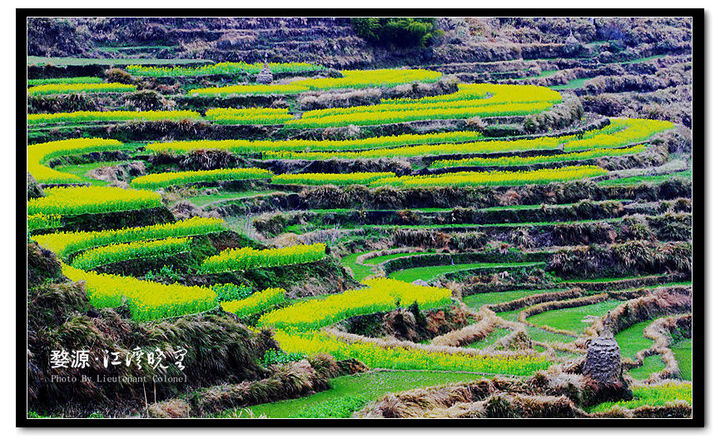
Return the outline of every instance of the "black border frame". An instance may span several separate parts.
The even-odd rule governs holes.
[[[706,367],[706,305],[705,282],[706,277],[705,224],[705,168],[706,116],[705,86],[706,54],[705,39],[705,10],[700,8],[622,9],[574,8],[512,9],[161,9],[157,8],[143,9],[61,9],[17,8],[16,13],[16,147],[17,152],[16,241],[16,427],[278,427],[399,427],[565,427],[704,427],[706,423],[705,371]],[[629,419],[557,418],[539,419],[529,418],[507,419],[281,419],[218,419],[204,418],[158,419],[147,418],[137,419],[33,419],[27,418],[27,251],[26,247],[27,231],[27,136],[27,109],[26,95],[27,81],[27,18],[34,16],[66,17],[105,16],[131,17],[196,16],[218,17],[229,16],[287,17],[291,16],[480,16],[577,17],[581,16],[652,17],[692,17],[692,32],[693,157],[692,164],[693,196],[693,274],[692,279],[693,299],[693,417],[678,419]]]

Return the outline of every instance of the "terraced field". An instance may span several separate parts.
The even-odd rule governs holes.
[[[690,150],[680,150],[683,122],[647,117],[610,117],[584,109],[573,89],[589,94],[602,67],[582,68],[588,76],[556,84],[566,70],[543,60],[543,70],[525,67],[506,71],[477,67],[495,82],[480,81],[457,66],[335,71],[315,63],[276,63],[267,67],[283,83],[260,84],[253,81],[263,64],[229,63],[164,66],[138,62],[124,68],[135,84],[116,85],[105,78],[32,79],[28,94],[33,97],[28,115],[29,245],[57,262],[55,282],[50,271],[35,272],[55,285],[82,283],[79,297],[101,326],[119,322],[149,351],[171,336],[185,339],[190,382],[186,394],[163,384],[151,408],[130,399],[131,411],[161,417],[181,404],[192,417],[380,417],[392,395],[404,402],[442,384],[480,384],[479,380],[511,380],[514,387],[555,377],[563,365],[584,356],[590,339],[614,334],[627,378],[638,389],[625,414],[640,406],[691,401],[679,380],[691,381],[692,160]],[[98,109],[47,112],[47,100],[62,108],[71,93],[92,98]],[[587,402],[572,405],[576,416],[602,416],[612,405]],[[43,404],[50,387],[43,385],[31,401],[33,409],[56,415],[64,406]],[[629,60],[622,66],[651,65],[657,69],[681,56],[660,55]],[[374,99],[359,106],[342,97],[372,92]],[[172,78],[177,87],[170,92],[152,79]],[[153,86],[145,99],[137,98],[136,85]],[[60,334],[52,346],[70,348],[71,342]],[[156,368],[138,368],[137,374],[156,375]],[[442,416],[438,409],[421,415]]]

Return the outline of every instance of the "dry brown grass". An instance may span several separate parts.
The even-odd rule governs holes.
[[[360,418],[510,418],[583,417],[587,415],[574,404],[568,397],[563,395],[557,396],[525,393],[529,388],[516,381],[495,378],[491,380],[481,380],[469,383],[453,384],[414,390],[386,395],[367,406],[354,415]]]
[[[484,318],[477,322],[467,326],[459,330],[455,330],[441,336],[436,337],[432,340],[431,345],[457,347],[461,347],[483,339],[489,335],[496,327],[496,318]]]
[[[423,251],[423,249],[416,247],[402,247],[400,248],[396,248],[384,250],[376,251],[372,251],[364,254],[357,257],[355,262],[359,265],[363,265],[366,260],[377,257],[382,256],[395,254],[406,253],[410,253]]]
[[[607,293],[603,293],[595,295],[568,300],[552,301],[539,304],[530,307],[522,311],[518,315],[518,321],[530,325],[532,325],[526,321],[528,317],[548,311],[590,305],[605,301],[609,299]],[[549,331],[572,336],[576,336],[576,333],[550,327],[544,327]]]
[[[575,288],[565,291],[554,291],[543,293],[530,295],[522,298],[506,302],[488,306],[490,310],[497,312],[513,311],[525,307],[530,307],[539,304],[569,299],[575,299],[581,297],[584,293],[580,288]]]
[[[377,346],[386,348],[395,347],[402,347],[408,349],[413,349],[422,350],[433,353],[462,354],[472,356],[497,356],[518,357],[531,355],[535,357],[538,353],[528,347],[522,349],[495,351],[480,350],[467,348],[438,345],[427,345],[388,337],[384,338],[373,338],[340,331],[332,327],[323,329],[341,341],[350,343],[357,342],[369,343]]]

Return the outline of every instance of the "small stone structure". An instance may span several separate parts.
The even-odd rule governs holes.
[[[573,32],[571,31],[568,36],[565,42],[565,44],[570,45],[578,45],[581,43],[580,42],[575,36]]]
[[[602,384],[613,384],[622,380],[622,360],[619,346],[615,338],[604,335],[593,339],[589,343],[587,349],[587,354],[583,368],[583,374]]]
[[[633,396],[627,380],[623,376],[622,359],[619,346],[608,327],[606,327],[599,336],[589,341],[587,348],[587,354],[584,361],[582,372],[584,376],[584,390],[588,406],[607,401],[630,400]]]
[[[258,74],[257,73],[256,80],[257,83],[266,84],[271,84],[273,81],[273,76],[267,64],[267,62]]]

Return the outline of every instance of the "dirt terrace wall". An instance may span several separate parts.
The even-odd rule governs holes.
[[[569,249],[563,249],[554,254],[548,264],[548,270],[556,272],[561,277],[596,277],[641,274],[677,273],[689,277],[692,266],[692,244],[685,242],[656,243],[644,241],[632,241],[621,244],[615,244],[605,248],[600,248],[596,246],[580,247]]]
[[[602,187],[591,181],[582,181],[541,185],[528,185],[520,187],[512,187],[420,188],[400,189],[388,187],[369,188],[361,185],[339,187],[332,185],[309,187],[302,187],[300,195],[310,208],[326,209],[335,208],[392,209],[403,208],[482,208],[509,205],[527,205],[575,203],[584,200],[600,201],[617,199],[657,201],[691,197],[691,185],[688,181],[671,180],[661,183],[645,184],[617,187]]]
[[[402,269],[445,265],[464,264],[480,262],[501,263],[528,262],[541,261],[549,256],[544,253],[522,253],[514,251],[503,252],[495,251],[490,251],[486,252],[457,253],[445,254],[429,254],[410,256],[391,259],[380,264],[386,275]]]

